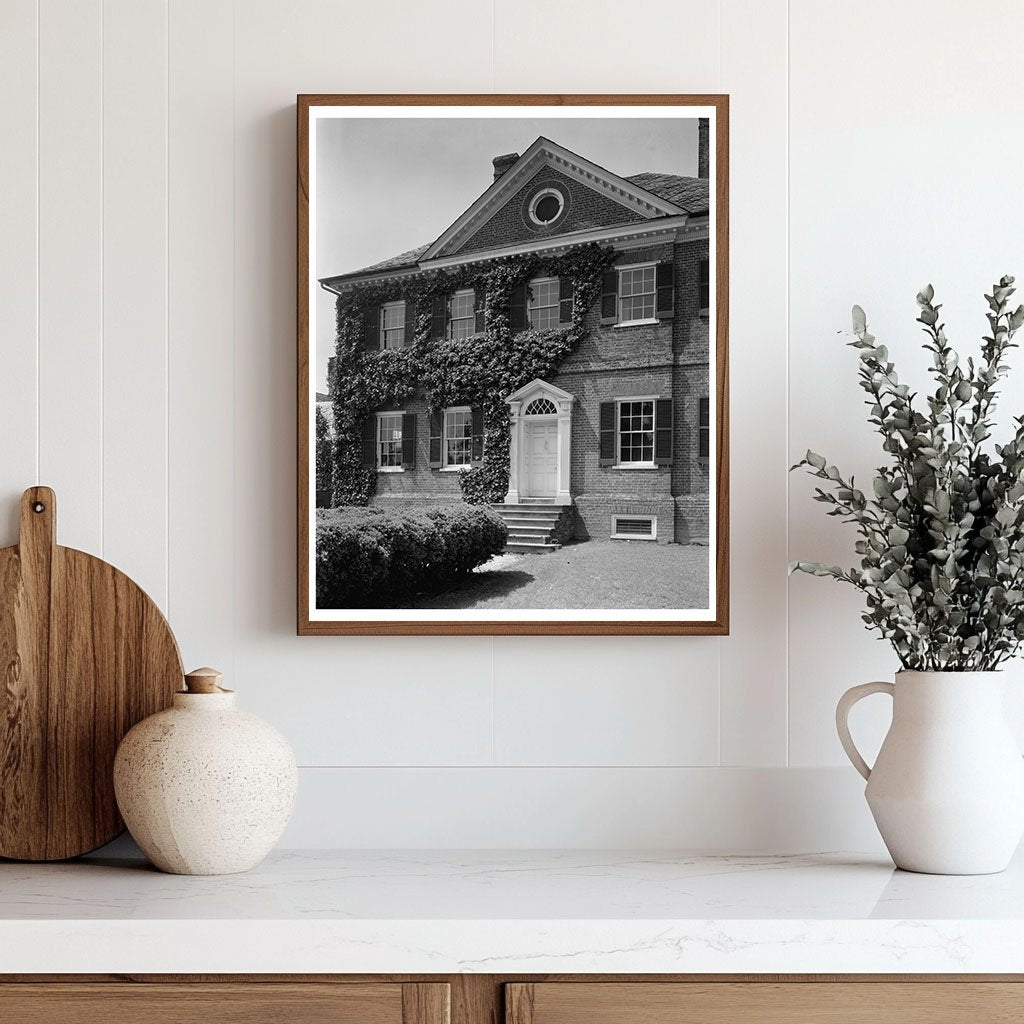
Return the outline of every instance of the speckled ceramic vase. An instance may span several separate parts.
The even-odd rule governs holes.
[[[284,737],[259,717],[237,710],[235,692],[220,688],[221,672],[201,668],[185,676],[187,690],[175,694],[172,707],[138,723],[122,740],[114,764],[114,785],[119,809],[134,839],[154,865],[168,873],[203,875],[234,873],[248,870],[263,860],[280,837],[292,813],[297,787],[297,770],[293,752]]]

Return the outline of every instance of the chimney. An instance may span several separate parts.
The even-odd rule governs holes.
[[[698,177],[706,179],[709,178],[709,172],[710,164],[709,119],[701,117],[698,121]]]
[[[520,159],[520,153],[510,153],[493,157],[494,181],[498,180],[504,174]]]

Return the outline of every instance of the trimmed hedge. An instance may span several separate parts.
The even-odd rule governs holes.
[[[453,585],[463,576],[504,549],[508,533],[502,519],[491,510],[480,506],[460,505],[421,508],[409,511],[387,510],[376,507],[347,507],[317,510],[316,528],[316,599],[318,608],[338,608],[388,606],[419,593],[440,591]]]

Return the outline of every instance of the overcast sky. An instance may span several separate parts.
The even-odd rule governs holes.
[[[436,239],[493,181],[492,157],[511,152],[523,153],[540,134],[622,177],[645,171],[697,175],[697,121],[693,119],[628,118],[340,118],[317,120],[316,189],[317,245],[315,274],[318,278],[350,272]],[[334,347],[334,296],[318,288],[317,309],[317,388],[325,391],[327,359]]]

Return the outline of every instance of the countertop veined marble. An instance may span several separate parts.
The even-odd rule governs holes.
[[[0,972],[9,973],[307,973],[529,973],[1024,972],[1024,859],[1000,875],[969,877],[924,876],[899,872],[885,859],[835,853],[780,857],[705,857],[669,852],[450,852],[280,851],[247,875],[184,877],[160,874],[133,856],[101,855],[55,866],[0,862]]]

